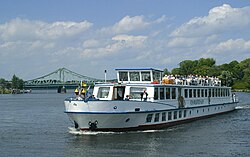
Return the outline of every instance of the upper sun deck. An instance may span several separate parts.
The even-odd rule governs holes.
[[[114,69],[117,71],[117,75],[118,83],[155,83],[160,83],[162,79],[163,75],[163,71],[161,70],[150,68],[137,68],[133,69]]]

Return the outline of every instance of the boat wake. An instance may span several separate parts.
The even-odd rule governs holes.
[[[235,107],[235,109],[250,109],[250,104],[242,104],[239,106]]]
[[[160,132],[167,131],[165,130],[151,130],[137,131],[121,132],[111,132],[95,131],[82,131],[78,129],[76,129],[73,127],[68,127],[69,129],[69,133],[75,135],[98,135],[102,134],[106,135],[111,134],[126,134],[131,133],[129,134],[134,133],[151,133]]]
[[[69,133],[75,135],[91,135],[106,134],[117,134],[117,132],[108,132],[94,131],[84,131],[77,129],[76,129],[73,127],[68,127],[69,129]]]

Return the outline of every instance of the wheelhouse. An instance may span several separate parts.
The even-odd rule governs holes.
[[[116,69],[117,73],[118,83],[161,83],[161,81],[163,77],[163,71],[161,70],[150,68],[145,68],[141,69]]]

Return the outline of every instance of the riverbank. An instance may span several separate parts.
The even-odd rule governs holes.
[[[11,94],[11,90],[5,89],[0,89],[0,94]]]
[[[232,89],[232,92],[250,92],[250,90],[248,89]]]
[[[0,94],[20,94],[27,93],[31,93],[31,90],[27,90],[13,89],[0,89]]]

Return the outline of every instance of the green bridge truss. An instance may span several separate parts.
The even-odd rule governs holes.
[[[71,87],[73,88],[79,86],[81,81],[89,85],[92,85],[97,82],[104,82],[104,80],[97,79],[81,75],[65,68],[61,68],[57,70],[44,76],[30,80],[25,81],[24,86],[24,88],[57,88],[60,86]]]

